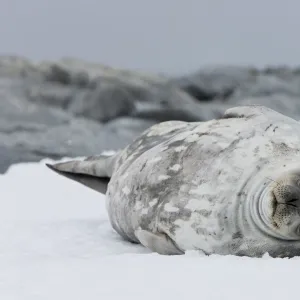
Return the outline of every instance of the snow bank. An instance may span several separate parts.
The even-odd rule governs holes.
[[[46,168],[43,162],[39,164],[22,164],[12,166],[6,175],[0,175],[0,300],[31,300],[39,299],[64,300],[79,300],[141,299],[145,300],[152,299],[199,299],[203,300],[220,299],[238,300],[243,299],[291,299],[297,297],[300,274],[300,258],[288,259],[273,259],[267,256],[261,259],[214,256],[207,257],[193,252],[188,253],[184,256],[168,257],[152,253],[141,246],[125,242],[111,229],[105,209],[104,196],[60,176]]]

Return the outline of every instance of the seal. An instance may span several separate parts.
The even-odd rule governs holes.
[[[273,257],[291,257],[300,255],[300,123],[267,107],[254,105],[229,108],[221,118],[203,122],[166,121],[152,126],[125,148],[109,156],[102,155],[48,165],[53,170],[60,174],[96,190],[106,194],[106,206],[111,224],[114,230],[125,239],[134,243],[140,243],[152,251],[166,255],[184,254],[187,250],[198,250],[208,254],[230,255],[260,257],[266,253]]]

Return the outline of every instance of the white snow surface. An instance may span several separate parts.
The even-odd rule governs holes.
[[[46,162],[13,165],[5,175],[0,175],[0,300],[33,300],[37,299],[66,300],[86,299],[90,300],[129,299],[173,299],[208,299],[252,299],[291,299],[298,298],[300,271],[300,259],[274,259],[266,255],[261,259],[229,256],[205,256],[195,252],[189,252],[181,256],[164,256],[152,253],[143,247],[126,242],[111,228],[106,211],[104,196],[81,185],[58,175],[44,166]]]

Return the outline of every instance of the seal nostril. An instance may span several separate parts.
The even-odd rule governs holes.
[[[298,207],[296,203],[294,203],[299,201],[299,199],[297,198],[291,198],[291,199],[286,201],[286,205],[291,206],[297,208]]]
[[[295,202],[299,200],[300,199],[294,198],[288,201],[290,203],[291,202]]]
[[[299,197],[294,197],[296,196],[292,197],[289,199],[287,199],[287,203],[286,204],[290,206],[296,207],[296,208],[300,207],[300,201]]]

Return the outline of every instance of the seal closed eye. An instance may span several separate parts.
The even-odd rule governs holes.
[[[112,227],[125,239],[131,242],[140,243],[151,250],[161,254],[170,255],[182,254],[189,250],[200,250],[207,254],[233,255],[259,257],[267,252],[274,257],[288,257],[299,256],[300,249],[300,127],[298,122],[275,111],[262,106],[241,106],[228,109],[222,118],[205,122],[193,122],[171,121],[159,123],[151,127],[124,149],[108,157],[103,155],[60,163],[47,166],[57,173],[95,190],[106,194],[106,206]]]

